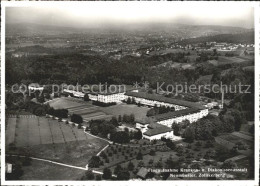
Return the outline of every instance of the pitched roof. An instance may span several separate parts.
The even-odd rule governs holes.
[[[142,124],[146,124],[150,123],[153,119],[148,117],[143,117],[141,118],[137,118],[136,121],[135,119],[136,123]]]
[[[110,95],[120,93],[124,93],[126,91],[127,87],[124,85],[113,85],[113,88],[106,87],[103,85],[100,86],[102,87],[91,87],[92,91],[92,92],[89,93],[95,95],[96,95],[100,94],[98,95]]]
[[[196,108],[187,108],[189,109],[185,109],[172,112],[166,112],[168,113],[159,114],[152,117],[157,121],[159,121],[167,119],[174,118],[186,115],[195,113],[200,111],[202,109]]]
[[[177,99],[169,98],[156,94],[149,94],[145,92],[126,92],[125,96],[126,95],[136,97],[142,98],[146,99],[151,100],[162,102],[173,104],[179,105],[191,108],[193,107],[198,108],[202,108],[202,105],[197,103],[181,100]]]
[[[142,134],[149,136],[153,136],[159,134],[161,134],[172,131],[174,130],[170,128],[160,124],[156,123],[152,123],[148,125],[148,130]]]

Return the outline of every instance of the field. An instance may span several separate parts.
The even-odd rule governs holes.
[[[85,166],[89,158],[99,152],[107,143],[102,140],[93,137],[85,134],[83,130],[53,119],[28,115],[29,116],[20,116],[20,118],[8,118],[6,134],[6,144],[8,153],[12,153],[24,155],[28,155],[41,158],[53,160],[64,163],[67,163],[72,165]]]
[[[80,100],[76,98],[67,98],[63,97],[65,98],[59,98],[54,100],[49,103],[51,107],[53,107],[57,109],[59,108],[59,109],[63,108],[64,109],[68,109],[69,113],[72,114],[78,114],[82,116],[84,121],[88,121],[96,119],[109,119],[113,116],[108,114],[107,114],[99,110],[100,107],[92,105],[91,102],[87,102]]]
[[[32,160],[30,166],[23,166],[24,173],[22,177],[21,176],[21,180],[76,180],[80,178],[85,172],[84,170],[80,170],[62,166],[52,164],[39,161],[35,160]]]
[[[242,142],[248,146],[249,147],[249,151],[253,149],[253,140],[252,136],[248,136],[246,133],[242,132],[234,132],[230,134],[221,135],[217,137],[224,140],[227,140],[225,141],[229,142],[229,148],[231,148],[238,142]]]
[[[49,103],[49,105],[55,109],[60,109],[64,108],[65,109],[72,108],[76,107],[74,108],[81,106],[86,106],[86,107],[90,105],[90,104],[86,102],[80,101],[74,99],[72,98],[65,97],[61,98],[57,98],[53,100],[52,99]]]
[[[120,115],[123,116],[124,114],[131,115],[129,114],[134,114],[136,119],[140,120],[146,118],[146,115],[147,111],[151,108],[145,107],[139,107],[136,105],[132,105],[134,104],[129,105],[124,103],[121,104],[108,107],[104,107],[100,108],[99,109],[105,113],[110,114],[108,115],[113,115],[117,117]]]
[[[135,115],[135,119],[139,119],[140,120],[144,118],[146,118],[146,114],[149,109],[148,107],[139,107],[135,105],[128,105],[124,103],[119,104],[107,107],[103,107],[92,105],[91,102],[86,102],[79,100],[75,98],[60,98],[54,100],[50,102],[50,106],[54,107],[55,108],[61,108],[68,109],[69,113],[72,114],[78,114],[82,116],[84,121],[88,121],[96,119],[111,119],[112,115],[117,117],[120,115],[128,114],[127,115],[133,114]]]

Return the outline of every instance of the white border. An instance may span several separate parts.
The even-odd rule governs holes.
[[[1,4],[2,11],[1,32],[1,63],[1,96],[2,100],[1,105],[1,165],[1,184],[4,185],[67,185],[78,185],[82,184],[101,185],[130,185],[134,183],[130,181],[103,181],[99,182],[95,181],[5,181],[5,141],[5,74],[5,11],[5,7],[14,7],[41,6],[51,6],[54,4],[64,4],[72,7],[74,3],[81,3],[86,5],[94,3],[123,3],[127,4],[129,3],[134,4],[137,6],[141,3],[154,3],[159,8],[160,3],[173,3],[177,5],[183,5],[181,6],[190,5],[195,6],[203,4],[207,4],[211,5],[218,4],[223,4],[223,6],[230,6],[231,9],[234,3],[239,4],[239,3],[245,6],[250,6],[255,8],[255,75],[255,180],[249,181],[236,180],[220,181],[211,181],[203,180],[199,181],[195,180],[171,181],[150,181],[148,185],[155,186],[162,184],[171,186],[178,185],[183,185],[196,184],[196,182],[201,185],[228,185],[233,184],[238,186],[241,185],[254,185],[254,186],[259,184],[259,130],[259,76],[260,65],[259,48],[259,20],[260,10],[258,2],[226,2],[204,2],[206,1],[198,2],[155,2],[106,2],[84,2],[66,1],[52,2],[48,1],[46,2],[42,1],[38,2],[30,2],[26,1],[22,2],[14,2],[2,1]],[[134,184],[142,186],[145,183],[142,181],[135,181]]]

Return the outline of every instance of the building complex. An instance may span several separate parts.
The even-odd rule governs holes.
[[[145,92],[139,92],[136,90],[126,92],[106,93],[90,93],[89,98],[94,101],[97,101],[105,103],[113,103],[111,102],[117,103],[129,99],[134,99],[136,103],[152,107],[158,107],[163,106],[167,107],[174,108],[175,111],[171,111],[166,113],[156,115],[144,120],[136,122],[136,128],[140,130],[143,134],[143,138],[150,140],[157,140],[163,137],[173,139],[178,139],[173,133],[172,126],[173,123],[179,123],[185,120],[187,120],[191,123],[195,122],[199,119],[204,117],[208,115],[208,109],[205,107],[197,103],[181,100],[169,98],[156,94],[149,94]]]

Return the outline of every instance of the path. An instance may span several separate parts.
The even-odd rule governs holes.
[[[34,160],[36,160],[50,163],[63,166],[82,170],[87,170],[86,168],[82,167],[75,166],[67,164],[57,162],[46,159],[32,157],[28,157]],[[11,156],[22,157],[24,158],[28,156],[18,155],[14,155],[6,154],[6,156]]]
[[[32,157],[28,157],[34,160],[46,162],[58,165],[67,167],[81,170],[86,170],[84,171],[88,170],[87,168],[75,166],[67,164],[57,162],[45,159]],[[6,156],[13,156],[20,157],[24,158],[28,156],[18,155],[14,155],[6,154]],[[103,172],[98,171],[94,170],[91,171],[94,173],[103,175]],[[115,177],[115,175],[111,175],[114,177]]]

